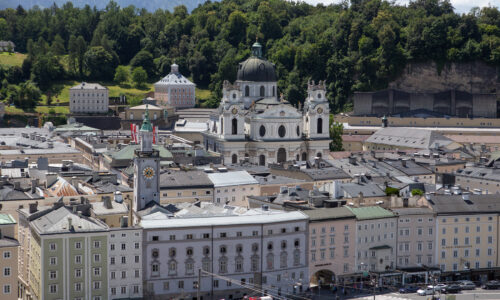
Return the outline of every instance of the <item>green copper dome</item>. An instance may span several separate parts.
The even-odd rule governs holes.
[[[149,114],[148,105],[146,105],[145,117],[143,121],[142,125],[140,129],[140,131],[145,131],[152,132],[153,130],[153,128],[149,119]]]

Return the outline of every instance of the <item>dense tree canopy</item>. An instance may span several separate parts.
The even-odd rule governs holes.
[[[197,85],[210,87],[215,97],[208,103],[215,106],[221,94],[221,84],[224,79],[235,80],[237,62],[250,55],[249,47],[257,37],[264,46],[265,56],[276,64],[279,77],[279,90],[294,104],[305,99],[306,83],[308,79],[326,79],[329,91],[328,96],[333,110],[348,109],[350,97],[355,90],[370,90],[383,88],[402,71],[407,62],[433,60],[442,65],[448,62],[481,60],[494,65],[500,64],[500,13],[497,8],[489,7],[474,9],[466,14],[455,14],[449,0],[412,0],[408,6],[396,5],[393,1],[371,0],[356,0],[328,6],[319,5],[315,7],[301,2],[278,0],[224,0],[220,2],[207,2],[189,13],[184,6],[176,7],[173,12],[159,10],[151,12],[131,6],[122,8],[111,1],[104,11],[89,7],[76,8],[70,3],[45,9],[34,8],[26,11],[22,7],[0,11],[0,39],[11,40],[16,44],[16,51],[31,53],[22,68],[22,77],[30,78],[44,89],[42,73],[46,71],[59,71],[48,68],[46,55],[59,56],[68,54],[68,72],[55,76],[78,79],[85,77],[98,80],[112,81],[118,64],[144,68],[150,81],[156,80],[169,71],[169,65],[175,61],[185,75],[190,76]]]

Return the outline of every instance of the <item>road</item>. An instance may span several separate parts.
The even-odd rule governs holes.
[[[500,290],[486,290],[478,289],[471,291],[463,291],[459,294],[455,294],[455,300],[500,300]],[[426,300],[431,298],[431,296],[419,296],[416,294],[408,294],[391,293],[383,295],[377,295],[375,299],[378,300]],[[366,296],[362,297],[355,298],[353,299],[366,300],[372,300],[374,296]],[[442,295],[441,300],[446,300],[445,295]]]

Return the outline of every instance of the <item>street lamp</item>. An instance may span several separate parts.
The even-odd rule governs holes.
[[[433,273],[430,273],[430,268],[427,266],[423,264],[419,264],[417,265],[423,268],[427,271],[428,277],[433,283],[432,288],[432,300],[435,300],[435,290],[436,284],[435,277]]]

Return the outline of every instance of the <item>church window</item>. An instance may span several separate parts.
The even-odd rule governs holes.
[[[232,95],[233,100],[234,99],[236,99],[236,94],[234,92]]]
[[[265,166],[265,159],[266,161],[265,155],[260,155],[259,158],[259,165],[261,166]]]
[[[318,99],[321,99],[322,95],[321,93],[318,93]]]
[[[259,129],[259,133],[261,137],[264,137],[266,133],[266,129],[264,125],[261,125]]]
[[[272,89],[272,95],[274,98],[275,94],[275,86],[273,86]]]
[[[286,129],[285,126],[281,125],[278,130],[279,137],[283,138],[284,137],[286,133]]]
[[[238,122],[236,118],[233,118],[232,121],[232,135],[236,135],[237,133],[238,126]]]
[[[304,152],[302,154],[302,161],[306,161],[307,159],[307,154],[308,153]]]
[[[245,86],[245,96],[248,97],[250,93],[249,92],[249,86]]]
[[[317,132],[318,134],[322,134],[323,132],[323,122],[322,118],[318,118],[317,123]]]
[[[260,96],[263,97],[265,96],[265,88],[266,87],[262,86],[260,88]]]
[[[297,136],[300,136],[300,127],[298,126],[297,125],[296,130]]]
[[[232,156],[232,163],[235,164],[237,163],[237,156],[238,155],[234,154]]]
[[[220,122],[221,124],[221,134],[225,133],[224,132],[224,126],[223,119],[222,117]]]

